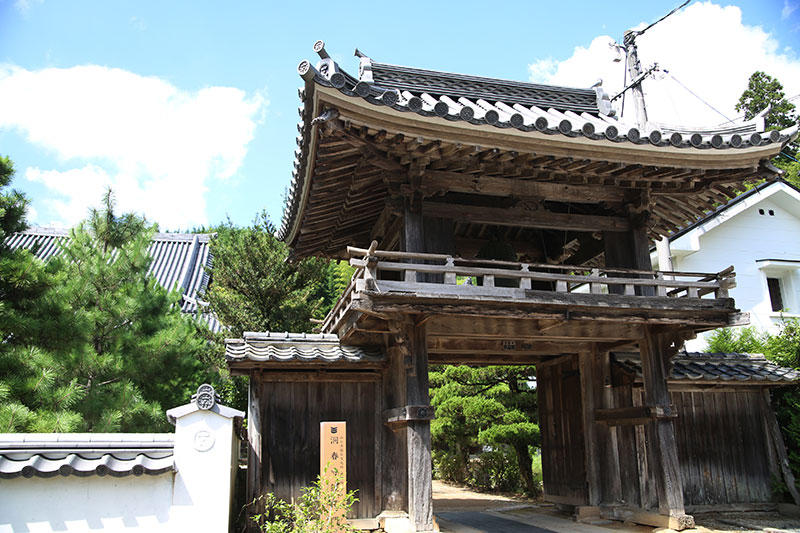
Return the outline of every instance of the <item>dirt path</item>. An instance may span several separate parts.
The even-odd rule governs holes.
[[[589,532],[600,532],[653,533],[657,531],[666,533],[672,530],[657,530],[647,527],[613,521],[597,521],[592,525],[576,524],[569,516],[558,511],[555,506],[536,500],[508,494],[483,493],[435,480],[433,480],[433,500],[435,513],[445,519],[445,525],[456,516],[458,512],[464,512],[464,518],[477,519],[474,514],[485,513],[487,518],[492,516],[517,521],[549,531],[570,533],[582,531]],[[800,533],[800,518],[791,518],[775,512],[721,513],[695,514],[697,528],[683,533],[736,533],[740,532],[777,533]],[[468,527],[451,529],[443,526],[442,532],[449,532],[478,533],[489,530]],[[530,531],[536,531],[535,527]]]

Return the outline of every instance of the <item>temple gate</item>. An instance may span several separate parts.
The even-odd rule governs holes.
[[[796,130],[764,132],[762,117],[723,129],[695,131],[631,124],[615,117],[603,88],[573,89],[460,75],[377,63],[361,53],[358,78],[343,72],[319,41],[314,47],[321,59],[315,67],[305,60],[298,68],[304,81],[294,176],[279,236],[290,245],[296,258],[314,255],[348,260],[357,269],[350,284],[325,321],[320,334],[253,333],[229,342],[227,358],[232,372],[250,376],[248,491],[252,497],[269,490],[289,498],[317,475],[319,421],[340,420],[348,422],[348,486],[360,490],[353,517],[382,523],[388,531],[402,523],[416,531],[432,531],[429,364],[533,364],[537,365],[546,499],[554,502],[594,508],[608,516],[681,529],[694,524],[686,512],[683,475],[675,431],[676,409],[669,389],[671,362],[685,340],[704,330],[748,323],[728,293],[736,282],[732,267],[713,274],[651,271],[650,244],[737,194],[745,180],[777,175],[768,160],[796,135]],[[616,354],[636,352],[636,377],[620,372]],[[778,471],[780,448],[774,439],[764,444],[776,459],[763,468]],[[643,393],[623,393],[637,379]]]

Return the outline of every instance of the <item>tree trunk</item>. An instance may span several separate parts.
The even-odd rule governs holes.
[[[529,452],[529,448],[527,444],[519,443],[513,446],[517,456],[519,470],[523,481],[526,493],[530,495],[535,495],[537,491],[534,483],[532,469],[532,459]]]

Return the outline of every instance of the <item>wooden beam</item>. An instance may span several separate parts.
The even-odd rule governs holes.
[[[534,211],[518,207],[504,208],[451,204],[423,201],[422,209],[425,216],[448,218],[470,223],[533,228],[590,232],[599,231],[611,231],[620,232],[629,230],[629,221],[623,217],[573,214],[550,212],[542,209]]]
[[[429,338],[441,336],[465,339],[474,338],[525,341],[529,342],[556,341],[575,341],[584,342],[593,340],[606,341],[613,339],[640,339],[643,330],[639,324],[605,324],[590,320],[572,320],[564,322],[552,321],[493,318],[488,317],[477,320],[473,317],[437,316],[432,318],[428,325]],[[571,349],[563,349],[552,353],[572,353]],[[556,347],[557,343],[551,343],[551,347]]]
[[[657,419],[672,419],[677,418],[677,414],[672,406],[634,406],[627,407],[600,409],[595,410],[595,420],[610,426],[623,425],[642,425]]]
[[[638,508],[618,506],[601,506],[601,517],[608,519],[646,525],[678,531],[694,527],[694,518],[688,515],[674,516],[670,516],[657,513]]]
[[[503,360],[506,356],[510,358],[517,356],[531,355],[536,356],[551,356],[574,353],[587,348],[588,344],[584,342],[555,342],[537,339],[518,339],[514,338],[504,339],[494,338],[490,339],[470,337],[450,337],[428,335],[428,354],[467,354],[490,355],[496,357],[497,364],[503,364]]]
[[[625,198],[626,190],[621,188],[595,185],[574,185],[537,181],[529,179],[525,176],[505,177],[498,177],[447,171],[426,170],[421,183],[421,190],[425,196],[447,192],[469,193],[505,197],[534,197],[546,200],[581,203],[620,202]]]

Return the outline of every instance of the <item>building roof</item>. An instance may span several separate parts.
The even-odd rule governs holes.
[[[423,193],[429,198],[441,193],[483,194],[476,181],[474,190],[462,190],[469,179],[482,178],[633,190],[655,192],[651,237],[667,234],[696,219],[712,206],[737,195],[744,179],[774,176],[775,170],[766,162],[797,134],[797,128],[765,132],[763,116],[742,123],[696,130],[652,123],[641,127],[613,116],[609,98],[600,88],[568,88],[412,68],[377,62],[361,54],[358,77],[346,72],[328,55],[321,41],[314,45],[321,58],[315,66],[304,60],[298,69],[306,84],[299,92],[302,101],[293,175],[278,236],[292,246],[294,256],[323,255],[342,258],[346,245],[369,246],[375,226],[390,197],[406,194],[402,189],[415,167],[459,178],[461,189],[432,189]],[[463,224],[461,238],[484,231],[475,224]],[[512,235],[509,240],[532,241],[537,235]]]
[[[740,383],[770,385],[788,385],[800,381],[800,371],[780,366],[767,360],[762,354],[734,353],[716,353],[688,352],[682,351],[671,360],[670,381],[686,383],[697,382],[710,382],[736,384]],[[640,377],[642,374],[640,354],[618,353],[614,355],[616,363],[622,370]]]
[[[211,234],[157,233],[152,237],[152,243],[148,250],[153,259],[147,274],[154,276],[159,285],[169,290],[176,289],[182,292],[181,311],[196,316],[214,332],[219,331],[221,326],[215,316],[202,310],[208,305],[202,299],[210,280],[210,269],[213,259],[210,249]],[[7,244],[13,249],[29,249],[39,258],[46,261],[62,253],[60,243],[64,243],[69,237],[69,230],[34,227],[22,232],[16,233],[7,239]]]
[[[341,345],[336,334],[321,334],[265,332],[266,333],[245,332],[242,339],[226,339],[226,360],[231,368],[262,367],[266,365],[284,367],[297,364],[304,366],[329,366],[344,367],[355,362],[360,367],[380,366],[385,359],[378,350],[362,347]]]
[[[704,216],[699,218],[694,222],[669,235],[669,240],[672,241],[688,233],[694,229],[716,218],[733,207],[738,205],[748,199],[760,194],[769,188],[776,187],[786,187],[800,194],[800,189],[782,178],[766,181],[740,194],[729,201],[720,205]]]
[[[108,475],[117,477],[161,474],[174,471],[174,435],[170,433],[162,434],[130,433],[60,433],[48,434],[26,433],[0,433],[0,478],[32,477]]]

